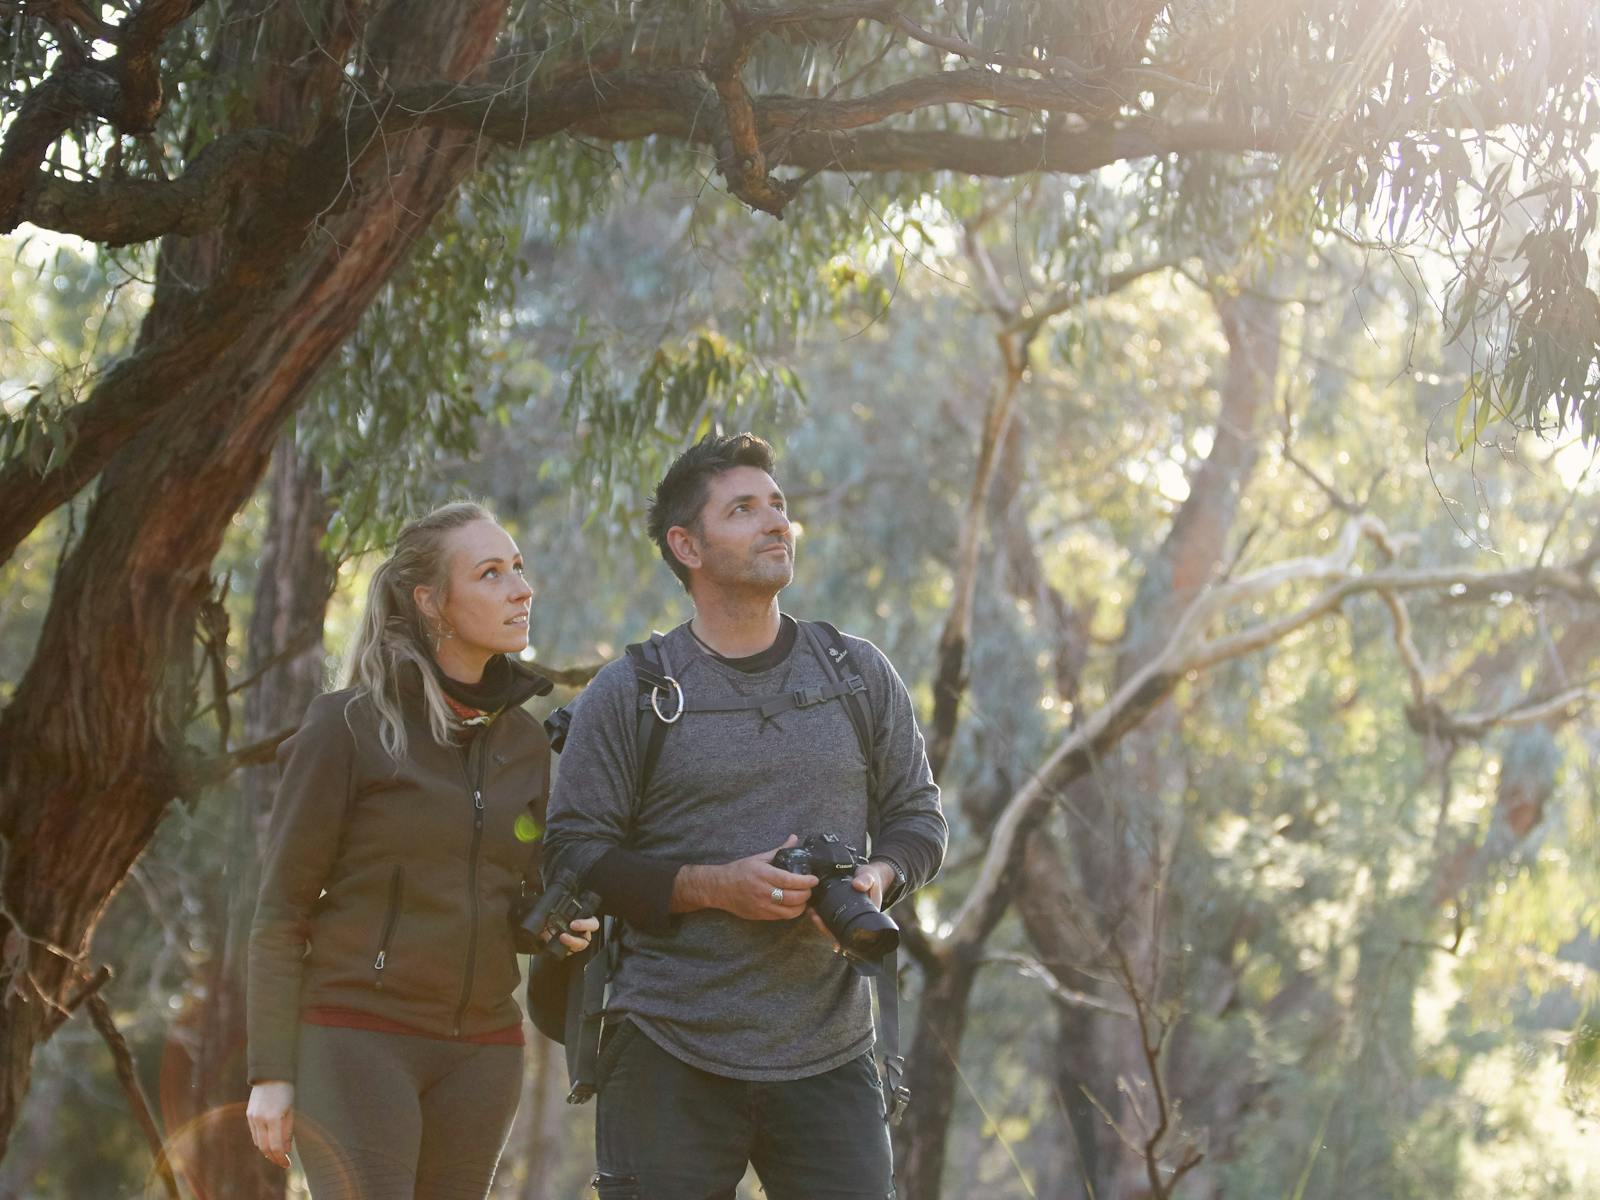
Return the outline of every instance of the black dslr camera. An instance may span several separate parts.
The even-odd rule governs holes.
[[[812,891],[811,904],[848,958],[857,963],[874,963],[897,948],[900,934],[897,924],[877,907],[865,893],[856,891],[852,885],[858,867],[868,862],[852,847],[843,843],[836,834],[811,835],[801,845],[777,851],[772,861],[774,866],[791,873],[815,875],[820,881]]]
[[[560,941],[559,934],[570,933],[573,921],[595,915],[600,899],[595,893],[579,890],[574,875],[563,873],[556,877],[522,917],[515,935],[518,952],[534,954],[545,953],[559,960],[572,952]]]

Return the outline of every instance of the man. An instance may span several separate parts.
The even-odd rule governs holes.
[[[650,506],[648,531],[693,601],[694,618],[664,636],[659,650],[677,686],[656,694],[659,714],[671,719],[639,796],[641,686],[630,661],[611,663],[592,682],[574,716],[548,813],[547,872],[573,871],[621,921],[621,952],[612,984],[596,1122],[599,1196],[674,1200],[731,1197],[750,1163],[773,1200],[893,1196],[890,1150],[876,1068],[868,983],[842,956],[807,905],[816,876],[791,874],[772,865],[775,850],[814,834],[833,834],[872,855],[852,884],[879,906],[897,901],[935,875],[948,834],[907,689],[882,654],[863,639],[844,638],[845,669],[860,676],[871,720],[869,756],[843,699],[757,708],[741,701],[827,691],[831,675],[809,632],[779,610],[777,595],[793,579],[794,534],[766,441],[748,433],[707,437],[680,457],[661,481]]]

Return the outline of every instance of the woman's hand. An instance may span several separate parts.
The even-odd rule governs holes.
[[[284,1168],[290,1166],[289,1151],[293,1134],[293,1112],[294,1084],[286,1081],[263,1081],[253,1085],[248,1101],[246,1114],[252,1139],[260,1152],[269,1160]]]
[[[599,927],[599,920],[595,917],[585,917],[574,921],[569,925],[570,932],[559,935],[561,943],[574,953],[581,952],[589,946],[591,936]]]

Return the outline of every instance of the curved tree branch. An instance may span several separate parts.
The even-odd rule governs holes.
[[[1278,563],[1235,581],[1215,585],[1197,597],[1178,621],[1166,646],[1123,683],[1111,700],[1072,730],[1009,802],[994,825],[979,875],[952,923],[948,941],[962,947],[979,944],[1005,909],[1005,881],[1026,835],[1061,789],[1088,771],[1124,735],[1165,699],[1187,675],[1268,646],[1338,609],[1349,597],[1372,592],[1442,591],[1452,596],[1504,592],[1535,596],[1554,590],[1579,592],[1592,601],[1600,600],[1588,578],[1569,566],[1506,572],[1475,572],[1447,568],[1355,570],[1354,561],[1359,542],[1365,536],[1387,546],[1394,540],[1374,517],[1364,515],[1348,521],[1334,549],[1324,556],[1307,556]],[[1205,631],[1224,611],[1253,602],[1287,584],[1332,580],[1334,584],[1292,612],[1223,637],[1207,638]],[[1548,703],[1559,706],[1579,703],[1584,698],[1569,694],[1551,698]]]
[[[256,129],[226,135],[206,145],[181,175],[168,181],[131,178],[107,178],[78,182],[39,171],[20,200],[17,219],[113,247],[155,240],[166,235],[196,236],[225,224],[247,186],[264,184],[288,176],[296,148],[290,139],[268,130]]]
[[[197,0],[148,0],[115,31],[118,53],[105,62],[80,61],[77,56],[64,54],[46,79],[27,94],[0,147],[0,234],[11,232],[25,217],[19,216],[19,206],[51,146],[73,125],[85,117],[97,117],[109,123],[117,133],[135,136],[151,133],[162,106],[159,49],[168,32],[194,12]]]

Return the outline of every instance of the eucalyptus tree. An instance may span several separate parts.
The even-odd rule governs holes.
[[[753,212],[838,229],[960,177],[1134,170],[1153,209],[1227,210],[1234,171],[1274,178],[1256,229],[1354,224],[1360,236],[1445,238],[1458,260],[1453,297],[1462,336],[1482,335],[1480,366],[1461,404],[1472,429],[1494,417],[1594,423],[1595,301],[1584,256],[1595,207],[1581,155],[1593,138],[1597,14],[1582,0],[1404,6],[1381,3],[984,3],[689,4],[653,9],[603,0],[559,6],[410,0],[316,6],[162,0],[96,6],[31,0],[0,13],[0,55],[8,72],[0,162],[0,230],[29,225],[136,252],[155,284],[136,344],[88,380],[8,398],[0,449],[0,554],[8,557],[59,507],[81,505],[34,654],[0,714],[0,793],[5,999],[0,1021],[0,1147],[26,1091],[32,1052],[97,986],[88,955],[97,918],[171,802],[265,755],[272,740],[212,753],[187,744],[186,721],[197,710],[196,631],[214,591],[207,575],[231,516],[258,485],[282,428],[417,247],[449,247],[439,222],[486,173],[508,172],[580,222],[605,171],[603,146],[644,174],[720,187]],[[695,410],[696,384],[732,375],[740,349],[713,339],[599,411],[617,442]],[[462,394],[427,374],[413,412],[440,417]],[[412,357],[452,348],[426,340],[459,327],[425,306]],[[484,247],[467,279],[491,281],[504,266],[505,245]],[[361,425],[397,419],[381,382]]]

